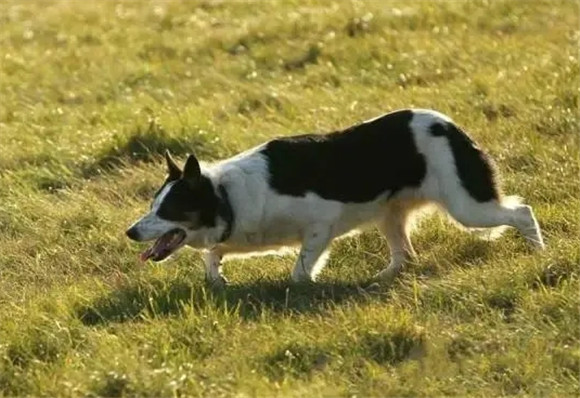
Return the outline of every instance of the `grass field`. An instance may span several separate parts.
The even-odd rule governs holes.
[[[368,396],[576,396],[580,395],[579,232],[579,6],[575,1],[297,1],[1,1],[0,10],[0,396]],[[159,154],[167,147],[181,159],[192,149],[205,161],[228,156],[274,136],[335,130],[400,107],[435,108],[453,117],[493,156],[502,172],[505,192],[522,196],[534,207],[545,235],[547,251],[534,253],[513,230],[496,242],[481,241],[437,216],[427,219],[413,238],[420,257],[391,288],[367,293],[359,289],[390,260],[385,242],[376,230],[335,243],[329,264],[317,286],[296,286],[288,282],[293,256],[274,256],[229,262],[224,269],[232,284],[222,292],[206,287],[199,254],[185,249],[165,264],[140,264],[137,254],[144,248],[127,240],[123,230],[144,211],[165,174]]]

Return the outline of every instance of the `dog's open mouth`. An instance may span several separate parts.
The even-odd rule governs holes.
[[[166,258],[180,247],[186,236],[186,234],[184,230],[177,228],[166,233],[156,240],[153,245],[142,253],[140,257],[143,262],[149,259],[156,262],[161,261]]]

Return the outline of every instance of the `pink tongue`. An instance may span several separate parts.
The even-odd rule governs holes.
[[[140,261],[144,262],[148,260],[153,254],[153,247],[146,249],[145,251],[140,254]]]
[[[146,261],[150,258],[153,257],[167,247],[167,244],[173,239],[173,234],[167,233],[169,234],[164,235],[155,241],[153,245],[140,254],[140,261]]]

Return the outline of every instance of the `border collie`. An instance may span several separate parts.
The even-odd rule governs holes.
[[[390,264],[376,276],[380,280],[391,282],[414,253],[409,236],[413,218],[426,205],[435,204],[466,228],[516,227],[534,247],[544,248],[540,229],[530,206],[521,204],[516,197],[502,197],[492,163],[463,130],[444,115],[431,110],[409,109],[395,111],[340,131],[324,135],[310,134],[275,139],[218,163],[201,166],[194,155],[189,155],[182,171],[166,151],[168,177],[155,195],[150,211],[127,230],[128,238],[139,242],[157,240],[141,256],[142,260],[162,261],[184,245],[204,249],[206,278],[213,283],[225,284],[221,266],[223,255],[258,252],[297,244],[301,246],[292,274],[292,281],[313,281],[325,265],[329,245],[334,239],[370,223],[376,224],[388,240],[391,256]]]

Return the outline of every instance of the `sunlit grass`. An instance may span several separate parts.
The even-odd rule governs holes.
[[[9,1],[0,5],[0,395],[100,396],[427,396],[578,396],[580,367],[579,296],[580,252],[578,248],[580,208],[578,127],[579,123],[578,6],[569,1],[264,1],[180,1],[152,2]],[[359,288],[389,261],[386,243],[376,230],[334,244],[330,263],[317,286],[296,286],[287,282],[293,256],[273,256],[227,262],[224,270],[232,284],[222,292],[206,287],[199,255],[185,249],[168,262],[157,265],[138,263],[139,247],[123,237],[124,228],[144,210],[164,175],[160,154],[168,147],[181,158],[191,150],[207,161],[229,156],[274,136],[334,130],[394,109],[413,106],[438,109],[454,118],[493,156],[502,172],[505,192],[524,196],[537,213],[549,249],[542,253],[533,253],[513,230],[497,241],[485,242],[456,229],[442,217],[428,218],[414,236],[419,260],[405,270],[393,288],[366,292]]]

